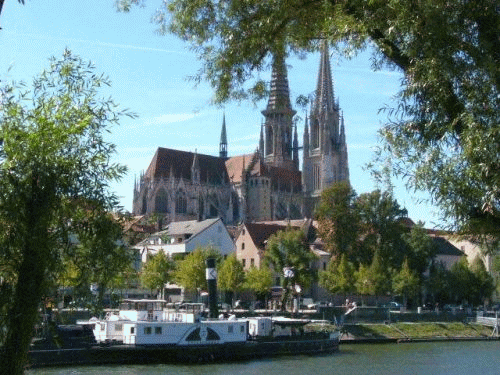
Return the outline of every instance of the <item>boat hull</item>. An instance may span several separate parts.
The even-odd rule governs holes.
[[[250,340],[245,342],[207,345],[191,345],[187,346],[171,345],[114,345],[102,346],[98,345],[85,348],[45,350],[34,350],[29,352],[30,367],[64,366],[90,365],[123,364],[185,363],[195,363],[233,361],[266,357],[287,355],[332,353],[338,349],[339,339],[321,338],[320,339],[274,340]]]

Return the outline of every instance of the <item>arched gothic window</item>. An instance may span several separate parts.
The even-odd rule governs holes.
[[[155,198],[155,212],[160,213],[168,213],[168,195],[165,189],[161,188],[157,191]]]
[[[181,191],[177,193],[176,202],[176,213],[181,214],[185,214],[187,211],[187,200],[184,192]]]

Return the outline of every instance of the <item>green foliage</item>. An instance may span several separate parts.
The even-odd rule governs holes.
[[[470,270],[467,259],[464,255],[460,261],[456,262],[452,267],[450,271],[451,281],[450,296],[455,303],[473,303],[476,298],[476,281],[474,273]]]
[[[101,99],[98,95],[102,85],[109,85],[107,78],[96,73],[92,65],[66,51],[61,60],[51,59],[49,68],[34,79],[31,88],[24,84],[19,86],[5,85],[0,90],[0,239],[0,268],[7,270],[13,293],[8,300],[8,307],[0,306],[1,311],[9,310],[7,317],[3,316],[1,323],[6,325],[6,334],[0,366],[0,373],[22,374],[34,325],[38,318],[38,308],[48,286],[56,278],[64,254],[73,248],[70,240],[72,236],[91,242],[99,237],[92,237],[99,230],[93,226],[99,221],[88,220],[88,216],[96,219],[116,206],[117,198],[109,192],[109,182],[120,179],[126,168],[110,161],[116,147],[105,140],[104,136],[125,112],[119,112],[111,99]]]
[[[473,303],[478,304],[483,303],[485,300],[490,298],[492,294],[495,289],[494,281],[491,275],[487,271],[483,261],[479,256],[476,256],[471,263],[470,267],[475,277],[476,281],[475,283],[476,299]]]
[[[337,257],[343,254],[347,255],[349,260],[358,263],[365,259],[359,254],[357,243],[360,232],[360,219],[355,208],[356,194],[347,182],[337,182],[323,191],[315,215],[318,222],[318,234],[327,247],[328,251],[334,256]]]
[[[243,284],[245,279],[244,269],[242,263],[237,259],[235,254],[231,254],[223,261],[219,268],[218,273],[218,289],[225,291],[229,291],[236,292],[241,290]]]
[[[255,268],[257,267],[253,266],[246,271],[245,276],[245,281],[243,287],[243,289],[251,290],[256,294],[257,298],[262,300],[268,295],[273,284],[273,275],[271,270],[267,267]]]
[[[433,262],[429,268],[429,275],[425,281],[426,289],[429,295],[430,300],[435,303],[454,302],[450,300],[451,281],[450,272],[446,270],[442,264]]]
[[[346,255],[342,254],[338,260],[332,257],[325,271],[320,272],[319,277],[319,284],[328,291],[333,294],[347,294],[355,292],[355,269],[352,263],[348,262]]]
[[[391,120],[381,132],[385,144],[381,151],[392,159],[395,172],[405,178],[411,188],[428,190],[445,217],[464,230],[499,237],[500,219],[498,147],[500,143],[500,89],[500,38],[500,14],[496,0],[453,2],[425,0],[416,2],[404,0],[382,1],[351,0],[347,1],[311,1],[291,0],[284,2],[253,0],[244,1],[175,0],[163,3],[153,17],[161,33],[169,31],[191,44],[204,64],[193,80],[207,80],[215,90],[215,102],[220,103],[229,99],[260,99],[266,95],[266,85],[260,77],[260,72],[269,68],[272,54],[285,49],[286,53],[299,55],[319,49],[321,37],[348,57],[369,45],[373,48],[373,68],[378,69],[385,67],[401,72],[403,77],[395,108],[386,108]],[[124,0],[122,9],[128,10],[135,0]]]
[[[267,244],[264,259],[264,263],[273,268],[274,271],[280,275],[281,279],[281,284],[285,291],[282,302],[283,309],[285,307],[289,297],[290,289],[293,285],[298,284],[304,289],[310,286],[313,279],[313,273],[310,267],[310,263],[315,259],[315,255],[310,251],[307,241],[303,232],[299,230],[293,230],[289,227],[287,230],[278,232],[270,237]],[[290,277],[285,277],[284,272],[285,267],[292,270]]]
[[[360,294],[379,296],[387,293],[391,290],[390,277],[382,262],[378,250],[374,255],[371,265],[368,267],[361,265],[355,274],[356,278],[356,288]]]
[[[178,261],[173,276],[175,283],[190,291],[196,291],[200,289],[207,289],[206,272],[206,259],[209,257],[215,257],[220,260],[220,255],[217,250],[210,248],[197,248],[196,250],[189,254],[182,260]]]
[[[151,290],[162,291],[166,283],[172,281],[172,275],[174,268],[174,262],[166,255],[164,251],[159,251],[159,252],[148,257],[146,261],[142,266],[140,274],[140,282],[143,287]]]
[[[408,251],[407,256],[407,260],[410,268],[416,272],[420,278],[427,271],[432,260],[435,256],[438,250],[437,245],[429,235],[421,222],[411,228],[410,233],[403,233],[403,239],[407,246]]]
[[[394,274],[392,281],[392,288],[393,292],[399,295],[403,295],[404,300],[406,305],[407,298],[415,298],[418,294],[420,289],[420,281],[419,277],[415,272],[410,269],[409,263],[407,259],[404,260],[402,267],[398,273]]]
[[[390,192],[383,192],[379,190],[374,191],[360,195],[356,202],[356,209],[360,218],[360,252],[366,256],[370,256],[370,259],[363,259],[364,263],[370,263],[373,256],[378,250],[381,261],[386,266],[397,270],[402,264],[407,252],[406,245],[402,238],[404,231],[402,220],[407,217],[407,209],[401,208]]]
[[[93,299],[90,293],[90,286],[95,283],[98,287],[97,297],[92,303],[92,307],[95,313],[102,312],[104,295],[116,277],[131,267],[133,259],[133,251],[122,243],[122,226],[111,214],[95,211],[84,211],[85,230],[79,232],[77,243],[68,247],[62,258],[63,269],[60,277],[64,286],[72,286],[80,298],[89,300]]]

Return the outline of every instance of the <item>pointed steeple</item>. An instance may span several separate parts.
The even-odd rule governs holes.
[[[285,65],[284,53],[275,53],[272,68],[272,73],[270,85],[270,93],[266,110],[261,112],[265,115],[272,113],[279,113],[292,114],[292,116],[296,113],[291,106],[286,64]]]
[[[223,120],[221,133],[219,151],[219,157],[223,159],[227,159],[227,137],[226,128],[225,111],[223,115]]]
[[[321,46],[320,69],[319,69],[315,101],[313,105],[312,112],[317,113],[322,111],[333,111],[335,108],[335,102],[332,77],[329,56],[328,45],[326,40],[323,40]]]
[[[277,167],[289,169],[296,169],[293,159],[293,136],[292,119],[296,112],[292,109],[291,105],[286,66],[284,57],[285,53],[282,50],[274,55],[270,88],[270,94],[267,107],[262,113],[265,117],[265,149],[264,156],[265,162]]]

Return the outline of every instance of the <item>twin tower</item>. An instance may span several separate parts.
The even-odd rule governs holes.
[[[305,120],[302,146],[299,146],[297,128],[293,120],[296,113],[291,104],[286,66],[283,55],[274,55],[269,97],[266,109],[261,112],[265,119],[262,125],[258,150],[253,154],[228,157],[228,147],[225,117],[223,121],[218,157],[163,148],[159,148],[146,172],[140,176],[134,187],[133,214],[159,213],[165,216],[166,222],[205,218],[220,216],[227,225],[245,221],[266,221],[312,217],[316,205],[323,190],[338,181],[349,181],[348,157],[345,133],[344,119],[334,94],[328,48],[325,42],[321,50],[321,58],[316,90],[309,115]],[[299,151],[302,151],[302,172],[299,167]]]

